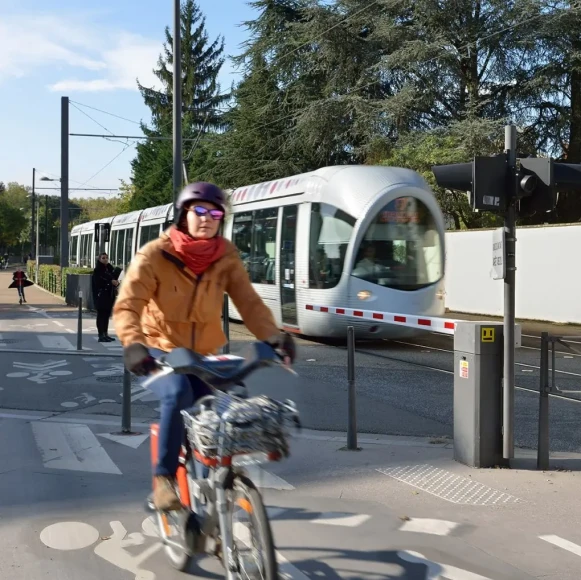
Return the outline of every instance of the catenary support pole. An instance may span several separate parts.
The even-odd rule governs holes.
[[[508,461],[514,457],[514,404],[515,392],[514,388],[515,366],[515,278],[516,264],[515,260],[516,238],[516,230],[515,185],[512,181],[509,183],[510,191],[508,207],[505,217],[506,261],[506,270],[504,282],[504,361],[503,384],[503,458]],[[512,176],[516,163],[516,126],[509,125],[505,127],[505,147]]]
[[[181,11],[180,0],[174,0],[174,20],[173,53],[173,172],[174,208],[177,197],[182,186],[182,105],[181,60]]]
[[[40,213],[40,196],[36,196],[39,201],[36,205],[36,231],[35,236],[36,234],[35,247],[35,284],[39,284],[39,240],[40,236],[39,231],[39,227],[40,219],[39,221]]]
[[[35,238],[36,216],[35,214],[36,210],[35,187],[35,168],[33,168],[32,182],[31,203],[31,244],[30,253],[36,260],[35,251]]]
[[[69,239],[68,235],[69,217],[69,201],[68,197],[69,193],[69,97],[61,97],[61,182],[60,217],[61,221],[60,238],[60,258],[61,274],[63,268],[69,266]]]

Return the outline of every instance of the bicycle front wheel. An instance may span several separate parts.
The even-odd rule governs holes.
[[[240,474],[235,477],[232,492],[232,500],[230,504],[232,512],[232,529],[234,536],[234,551],[239,570],[238,575],[240,579],[265,580],[279,580],[278,567],[272,531],[266,510],[263,503],[261,494],[249,478]]]

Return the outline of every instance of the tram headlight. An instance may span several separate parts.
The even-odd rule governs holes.
[[[363,291],[358,292],[357,296],[360,300],[364,301],[369,299],[372,297],[372,293],[370,291],[366,290],[361,290]]]

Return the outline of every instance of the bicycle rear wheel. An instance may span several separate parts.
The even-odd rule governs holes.
[[[232,528],[234,536],[234,547],[240,571],[238,575],[240,579],[273,580],[279,580],[278,567],[273,536],[268,516],[259,491],[248,477],[238,474],[234,479],[230,506],[232,518]],[[237,512],[249,519],[248,524],[236,521]]]

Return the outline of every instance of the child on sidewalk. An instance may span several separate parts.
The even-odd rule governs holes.
[[[13,275],[13,281],[9,287],[10,288],[17,288],[19,296],[19,304],[26,303],[24,291],[25,287],[33,285],[31,281],[27,279],[27,275],[23,272],[21,268],[17,268]]]

